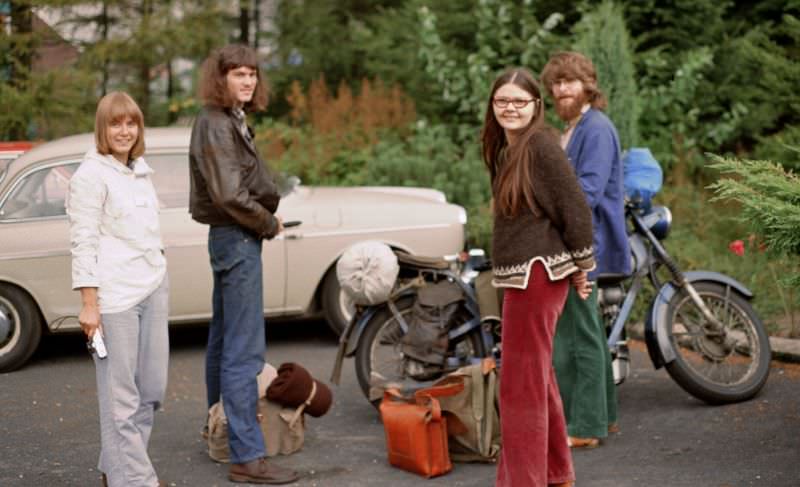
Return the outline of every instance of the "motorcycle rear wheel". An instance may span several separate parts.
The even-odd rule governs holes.
[[[369,401],[371,382],[373,371],[377,380],[401,383],[414,380],[404,375],[405,363],[401,349],[402,329],[388,307],[384,307],[376,313],[368,323],[360,338],[355,358],[356,375],[363,394]],[[449,354],[464,357],[482,357],[486,356],[479,328],[476,328],[459,340],[449,342]],[[408,321],[414,302],[414,297],[405,297],[395,303],[401,315]],[[376,408],[380,402],[380,396],[371,401]],[[430,380],[435,380],[447,371],[443,370]]]
[[[666,365],[667,372],[682,388],[694,396],[710,404],[721,404],[739,402],[752,398],[760,391],[768,378],[771,353],[768,336],[760,319],[749,302],[735,291],[717,283],[701,282],[692,284],[703,301],[718,320],[724,325],[726,340],[720,339],[710,330],[706,319],[687,293],[681,292],[675,294],[668,305],[667,328],[670,344],[676,355],[676,359]]]

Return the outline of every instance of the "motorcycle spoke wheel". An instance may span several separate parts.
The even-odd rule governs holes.
[[[396,319],[387,308],[375,314],[366,327],[360,340],[356,356],[356,370],[358,380],[363,392],[376,406],[379,402],[376,391],[390,384],[397,385],[399,388],[421,382],[409,376],[408,369],[414,366],[404,355],[402,349],[403,330]],[[484,355],[480,340],[480,330],[476,329],[468,335],[450,344],[448,356],[459,358],[459,362],[468,363],[470,357],[480,357]],[[399,311],[406,321],[410,320],[412,300],[404,300],[396,303]],[[446,372],[443,368],[440,373],[434,375],[426,380],[434,380]]]
[[[671,345],[677,356],[676,360],[667,365],[668,370],[680,385],[696,396],[711,403],[735,402],[751,397],[762,387],[768,373],[770,351],[767,337],[760,320],[748,302],[735,293],[718,284],[710,283],[697,283],[694,287],[709,310],[722,326],[722,331],[716,330],[687,293],[677,293],[670,304],[668,333]]]

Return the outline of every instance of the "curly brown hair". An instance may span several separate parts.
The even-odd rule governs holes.
[[[553,54],[541,72],[541,81],[550,96],[553,97],[552,86],[559,79],[572,80],[580,80],[583,84],[590,105],[597,110],[604,110],[608,107],[606,97],[598,87],[596,70],[591,60],[580,52],[569,51]]]
[[[231,44],[214,51],[202,64],[198,95],[204,105],[228,108],[234,106],[234,101],[229,91],[226,76],[229,71],[241,67],[248,67],[256,71],[258,81],[252,99],[244,105],[243,109],[248,112],[261,111],[266,108],[268,97],[266,83],[258,66],[257,54],[251,47],[240,44]]]
[[[531,139],[535,133],[545,129],[544,118],[544,105],[541,100],[541,92],[538,82],[528,70],[521,68],[512,68],[499,75],[493,83],[488,99],[481,136],[483,161],[489,172],[493,187],[496,191],[494,203],[502,215],[508,217],[516,216],[525,207],[538,214],[532,190],[532,175],[533,155],[530,147]],[[535,112],[530,123],[514,144],[509,144],[504,131],[495,117],[492,104],[495,93],[505,84],[514,84],[529,93],[534,101]],[[500,155],[505,150],[505,156]]]

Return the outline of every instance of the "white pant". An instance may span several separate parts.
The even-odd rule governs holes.
[[[166,276],[160,286],[141,302],[126,311],[101,315],[103,335],[108,353],[106,360],[94,357],[96,371],[101,430],[101,451],[98,467],[107,477],[109,487],[157,487],[158,480],[147,453],[147,448],[155,413],[162,401],[166,390],[169,348],[167,327],[168,307],[168,284]]]

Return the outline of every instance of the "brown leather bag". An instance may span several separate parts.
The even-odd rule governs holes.
[[[447,473],[452,469],[448,451],[446,420],[442,415],[438,400],[428,394],[417,394],[413,400],[405,399],[397,389],[390,389],[385,392],[379,409],[385,430],[389,463],[394,466],[429,478]]]

